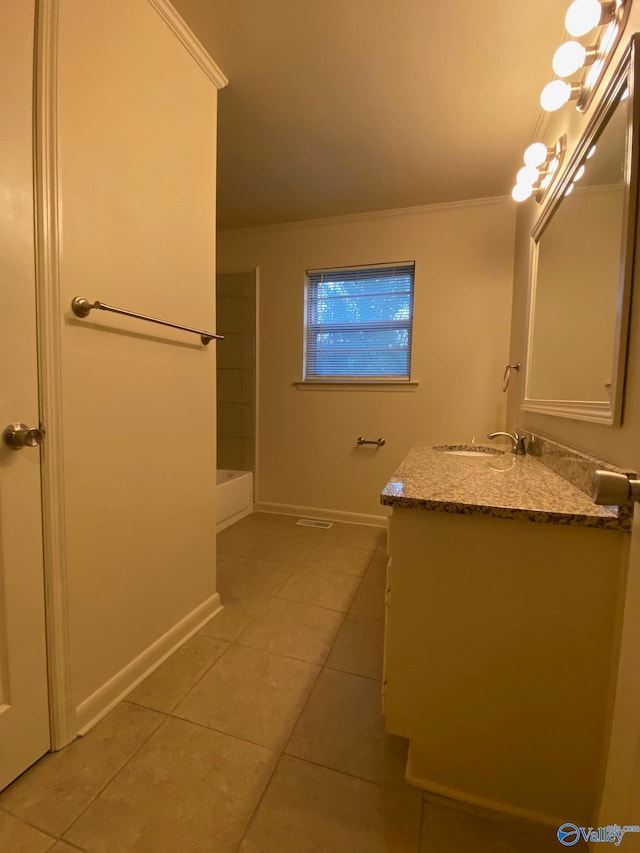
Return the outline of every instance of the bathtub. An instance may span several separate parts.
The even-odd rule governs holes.
[[[216,503],[216,530],[219,532],[252,512],[253,508],[253,472],[218,469],[217,474]]]

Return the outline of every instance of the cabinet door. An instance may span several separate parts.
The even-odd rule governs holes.
[[[382,681],[382,713],[385,714],[386,699],[389,687],[388,677],[389,673],[387,648],[388,650],[388,634],[390,614],[391,590],[392,558],[388,558],[386,573],[385,596],[384,640],[383,672]]]

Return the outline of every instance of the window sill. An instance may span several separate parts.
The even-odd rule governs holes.
[[[299,390],[362,391],[415,391],[419,384],[417,381],[395,380],[373,380],[369,381],[357,380],[333,380],[329,381],[315,380],[304,380],[291,383]]]

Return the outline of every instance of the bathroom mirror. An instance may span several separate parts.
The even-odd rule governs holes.
[[[614,425],[621,422],[628,321],[636,222],[638,122],[638,98],[634,96],[638,47],[635,34],[584,134],[551,196],[532,234],[530,307],[524,410]]]

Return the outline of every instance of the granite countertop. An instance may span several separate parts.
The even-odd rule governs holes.
[[[499,452],[495,446],[489,447],[489,453],[476,458],[452,455],[420,442],[414,446],[382,491],[381,504],[393,507],[412,508],[460,514],[484,515],[546,523],[595,527],[628,531],[631,527],[631,514],[627,508],[598,506],[581,490],[530,455],[517,456],[509,451]]]

